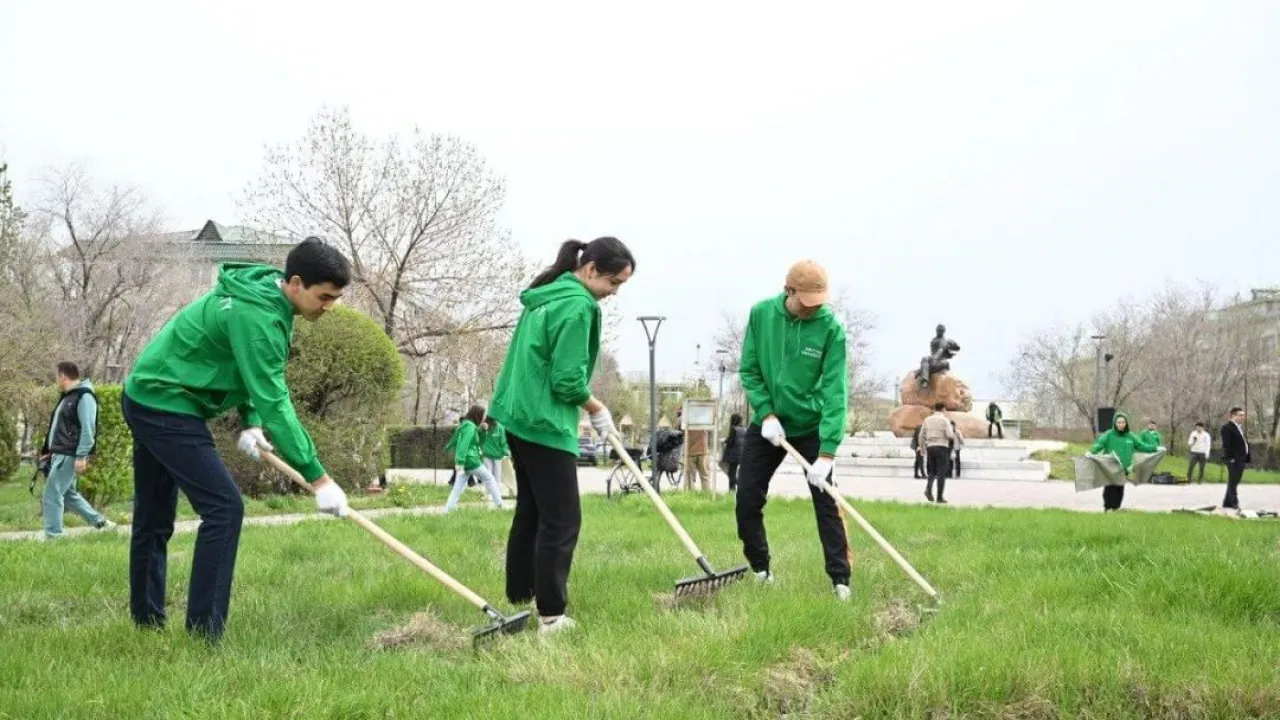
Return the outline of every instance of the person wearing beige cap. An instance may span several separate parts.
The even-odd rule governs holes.
[[[740,378],[752,412],[752,422],[745,434],[738,475],[736,513],[738,532],[747,559],[759,582],[772,582],[770,555],[763,518],[770,480],[786,455],[780,444],[784,437],[813,465],[808,477],[826,568],[838,600],[849,601],[852,558],[843,518],[836,502],[824,491],[824,484],[831,478],[835,454],[845,434],[848,400],[845,329],[828,306],[828,282],[825,270],[815,262],[806,260],[791,266],[782,293],[757,304],[751,310],[742,346]]]

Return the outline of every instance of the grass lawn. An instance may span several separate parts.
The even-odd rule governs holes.
[[[461,641],[483,616],[351,523],[325,519],[284,527],[251,527],[244,530],[227,637],[216,649],[189,639],[181,629],[194,535],[177,535],[170,545],[170,628],[161,633],[137,632],[127,620],[127,538],[97,534],[51,543],[0,543],[0,717],[327,718],[1201,718],[1280,717],[1280,544],[1275,523],[1172,514],[966,509],[864,502],[859,509],[946,598],[937,615],[919,612],[924,596],[855,525],[855,602],[835,603],[825,576],[809,502],[774,500],[767,511],[777,584],[739,583],[701,606],[672,608],[662,601],[676,579],[696,574],[694,564],[643,496],[614,500],[584,497],[584,525],[569,592],[579,630],[541,644],[533,633],[503,640],[478,655]],[[382,526],[505,610],[502,566],[509,514],[467,509],[449,516],[389,518]],[[670,502],[714,564],[726,569],[740,561],[731,502],[680,495]],[[380,648],[373,639],[416,618],[407,644]]]
[[[43,480],[37,485],[35,498],[28,492],[28,485],[32,472],[31,466],[23,465],[7,483],[0,483],[0,532],[11,531],[40,530],[43,526],[40,500],[44,487]],[[393,483],[388,485],[387,492],[376,495],[351,495],[349,499],[351,506],[358,509],[366,509],[397,506],[443,505],[450,489],[445,485],[403,484]],[[253,516],[314,512],[316,502],[310,497],[299,494],[269,496],[261,499],[245,498],[246,515]],[[124,498],[98,510],[117,523],[129,523],[132,512],[132,498]],[[199,519],[184,495],[179,493],[178,520],[194,520]],[[82,519],[73,513],[65,513],[64,527],[81,527],[85,525]],[[483,494],[473,489],[463,495],[463,502],[473,502]]]
[[[1066,449],[1061,451],[1037,451],[1031,454],[1031,459],[1050,462],[1050,479],[1065,480],[1075,480],[1074,459],[1089,451],[1091,446],[1069,443]],[[1189,457],[1167,455],[1158,466],[1159,472],[1166,472],[1178,479],[1185,478]],[[1280,484],[1280,472],[1245,468],[1242,484]],[[1213,483],[1226,483],[1226,471],[1222,465],[1208,464],[1205,469],[1205,481]],[[1199,468],[1195,471],[1198,477]]]

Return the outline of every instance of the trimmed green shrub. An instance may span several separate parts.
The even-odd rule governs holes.
[[[16,418],[12,416],[8,410],[10,406],[4,398],[0,398],[0,482],[7,481],[18,468],[20,461],[16,423]]]
[[[97,508],[133,495],[132,466],[132,436],[122,414],[121,401],[122,388],[118,385],[95,385],[94,390],[98,405],[96,448],[87,471],[78,478],[77,489],[88,502]],[[38,452],[48,432],[47,422],[61,394],[55,386],[29,388],[25,411],[36,424],[32,442],[34,451]]]
[[[291,397],[300,420],[317,446],[320,459],[332,478],[348,490],[374,483],[385,467],[384,428],[393,416],[397,395],[403,383],[403,363],[394,345],[376,322],[355,310],[340,305],[317,322],[300,322],[296,325],[286,377]],[[236,441],[241,428],[238,415],[233,413],[213,423],[216,445],[242,492],[251,496],[288,489],[289,482],[236,450]]]
[[[453,452],[444,448],[457,425],[439,426],[399,426],[387,428],[387,444],[389,448],[389,457],[390,467],[401,468],[434,468],[452,469],[454,465]]]
[[[95,386],[98,406],[96,449],[87,471],[78,481],[79,492],[95,507],[101,507],[120,499],[133,496],[132,463],[132,435],[123,417],[121,402],[122,388],[118,385]]]

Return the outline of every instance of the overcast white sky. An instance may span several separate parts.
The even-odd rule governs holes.
[[[952,367],[983,397],[995,394],[1019,335],[1054,321],[1084,319],[1122,294],[1141,296],[1169,282],[1208,280],[1235,291],[1276,283],[1280,257],[1280,3],[1272,1],[852,2],[835,3],[645,2],[262,2],[0,0],[0,144],[20,198],[45,165],[86,157],[99,177],[144,187],[177,229],[240,221],[236,197],[259,170],[263,144],[297,139],[321,104],[348,104],[361,128],[378,135],[411,127],[457,133],[474,142],[510,185],[504,221],[525,250],[548,262],[561,239],[616,234],[634,249],[640,270],[623,291],[621,362],[627,371],[647,368],[647,347],[635,314],[668,315],[659,340],[659,372],[668,377],[692,369],[697,342],[706,358],[723,310],[744,313],[754,301],[779,290],[788,263],[813,256],[878,320],[872,339],[875,366],[896,378],[917,364],[938,321],[963,345]]]

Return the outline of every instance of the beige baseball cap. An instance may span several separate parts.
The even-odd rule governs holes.
[[[828,299],[828,279],[826,271],[817,263],[811,260],[801,260],[790,267],[786,279],[786,286],[795,291],[800,302],[807,307],[815,307],[826,303]]]

